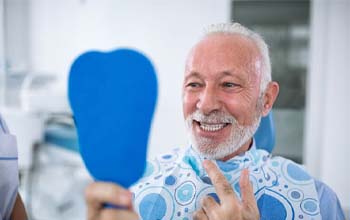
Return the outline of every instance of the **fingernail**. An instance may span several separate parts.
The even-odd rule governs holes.
[[[209,160],[204,160],[203,163],[203,165],[206,170],[210,169],[210,165],[211,166],[213,162]]]
[[[203,163],[203,167],[206,168],[207,168],[208,164],[208,160],[204,160]]]

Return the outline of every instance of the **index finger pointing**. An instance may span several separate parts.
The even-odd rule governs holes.
[[[242,199],[242,203],[246,205],[254,204],[256,203],[255,199],[254,192],[252,185],[249,180],[249,173],[248,169],[247,169],[242,170],[242,171],[239,183],[241,191]]]
[[[222,202],[229,200],[232,200],[232,198],[237,201],[239,201],[238,200],[231,186],[224,175],[223,175],[219,169],[212,161],[206,160],[202,163],[207,172],[214,186],[219,198]]]

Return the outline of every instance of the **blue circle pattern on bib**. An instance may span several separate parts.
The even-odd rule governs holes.
[[[164,187],[157,187],[151,186],[144,189],[138,193],[135,197],[135,201],[137,201],[139,205],[136,207],[139,214],[142,219],[149,219],[156,220],[167,219],[171,219],[174,214],[174,210],[175,210],[173,202],[171,193]]]
[[[269,154],[263,150],[257,150],[253,146],[251,150],[226,162],[216,161],[218,166],[240,199],[240,192],[239,183],[240,171],[244,168],[249,168],[250,172],[250,180],[252,184],[262,220],[272,219],[276,220],[293,219],[300,219],[304,220],[309,219],[320,219],[320,215],[318,198],[313,179],[310,175],[306,173],[302,167],[293,162],[280,157],[271,158]],[[134,185],[131,189],[136,195],[134,203],[143,220],[168,219],[175,219],[188,220],[192,219],[192,213],[201,207],[200,203],[203,198],[207,196],[211,196],[220,204],[220,200],[215,191],[215,189],[201,164],[203,159],[190,148],[186,151],[175,150],[172,154],[168,154],[158,157],[150,164],[160,164],[159,170],[153,168],[153,173],[149,174],[147,178],[143,178],[139,183]],[[169,167],[175,167],[170,170]]]
[[[183,182],[180,186],[176,188],[175,193],[175,198],[178,204],[182,205],[186,205],[190,203],[194,198],[196,190],[195,184],[194,183],[190,181]]]
[[[143,219],[145,219],[149,218],[150,215],[152,219],[159,219],[159,220],[164,218],[167,207],[165,199],[160,195],[156,193],[150,193],[143,198],[139,206],[140,208],[139,207],[140,214]],[[157,207],[157,209],[152,208],[154,207]]]
[[[262,220],[270,220],[270,215],[275,216],[274,220],[285,220],[287,216],[287,214],[286,210],[284,206],[279,200],[274,197],[269,195],[264,194],[258,199],[257,203],[260,211],[261,219]]]

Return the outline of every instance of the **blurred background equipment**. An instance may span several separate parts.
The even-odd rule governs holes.
[[[273,1],[269,0],[259,1],[255,1],[238,0],[232,2],[232,20],[237,21],[261,34],[269,46],[272,65],[272,78],[280,84],[280,93],[274,105],[274,115],[276,130],[276,146],[274,153],[291,159],[299,163],[303,163],[304,135],[304,126],[306,94],[306,82],[309,52],[310,30],[310,1],[306,0],[290,1]]]

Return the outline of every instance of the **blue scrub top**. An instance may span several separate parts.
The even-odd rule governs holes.
[[[18,160],[17,145],[15,136],[11,135],[5,122],[0,115],[0,220],[9,220],[11,215],[12,211],[17,195],[19,182],[18,173]]]

